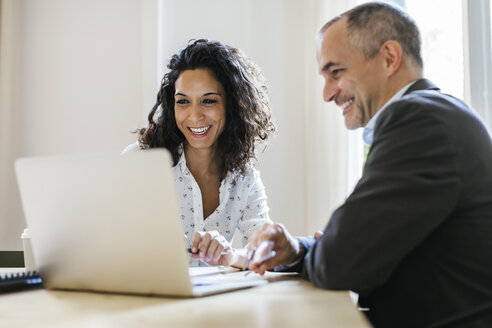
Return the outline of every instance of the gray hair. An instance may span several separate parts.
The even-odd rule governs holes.
[[[366,59],[370,59],[377,55],[383,43],[389,40],[396,40],[402,47],[403,51],[414,64],[420,68],[424,67],[421,55],[421,40],[419,31],[415,22],[408,14],[398,7],[389,4],[378,2],[370,2],[355,7],[347,11],[327,22],[320,30],[320,34],[324,33],[332,24],[347,16],[347,31],[350,42],[353,46],[362,51]]]

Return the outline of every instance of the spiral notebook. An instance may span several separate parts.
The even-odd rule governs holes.
[[[2,268],[0,268],[0,294],[24,290],[33,289],[38,289],[43,288],[42,279],[36,271],[27,271],[29,272],[22,271],[6,272],[2,272]]]
[[[126,155],[90,155],[43,157],[18,159],[15,163],[16,174],[27,224],[31,232],[33,252],[36,267],[46,288],[51,288],[154,295],[168,295],[189,297],[206,295],[255,286],[266,283],[266,279],[253,275],[244,278],[243,272],[230,272],[232,268],[189,268],[171,165],[171,156],[166,150],[150,150]]]

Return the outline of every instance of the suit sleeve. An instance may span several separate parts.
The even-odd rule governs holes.
[[[360,292],[370,291],[385,282],[405,256],[411,252],[443,222],[456,205],[460,187],[460,180],[455,147],[443,125],[436,118],[428,114],[430,109],[419,104],[408,101],[400,101],[388,107],[378,120],[374,137],[374,142],[369,153],[363,175],[352,193],[343,205],[334,212],[321,238],[312,245],[305,258],[301,275],[319,287],[333,289],[348,289]]]

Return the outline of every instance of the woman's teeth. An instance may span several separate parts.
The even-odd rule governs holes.
[[[191,133],[199,135],[206,133],[211,126],[205,126],[207,127],[193,128],[190,127],[189,129],[193,132]]]

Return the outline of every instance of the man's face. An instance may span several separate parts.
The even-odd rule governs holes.
[[[321,36],[318,43],[317,52],[318,69],[324,80],[323,97],[325,102],[333,101],[342,109],[346,127],[350,130],[365,126],[378,109],[383,105],[379,103],[382,86],[382,75],[379,66],[378,56],[368,60],[363,56],[362,52],[350,44],[346,34],[346,18],[342,18],[329,27]]]

